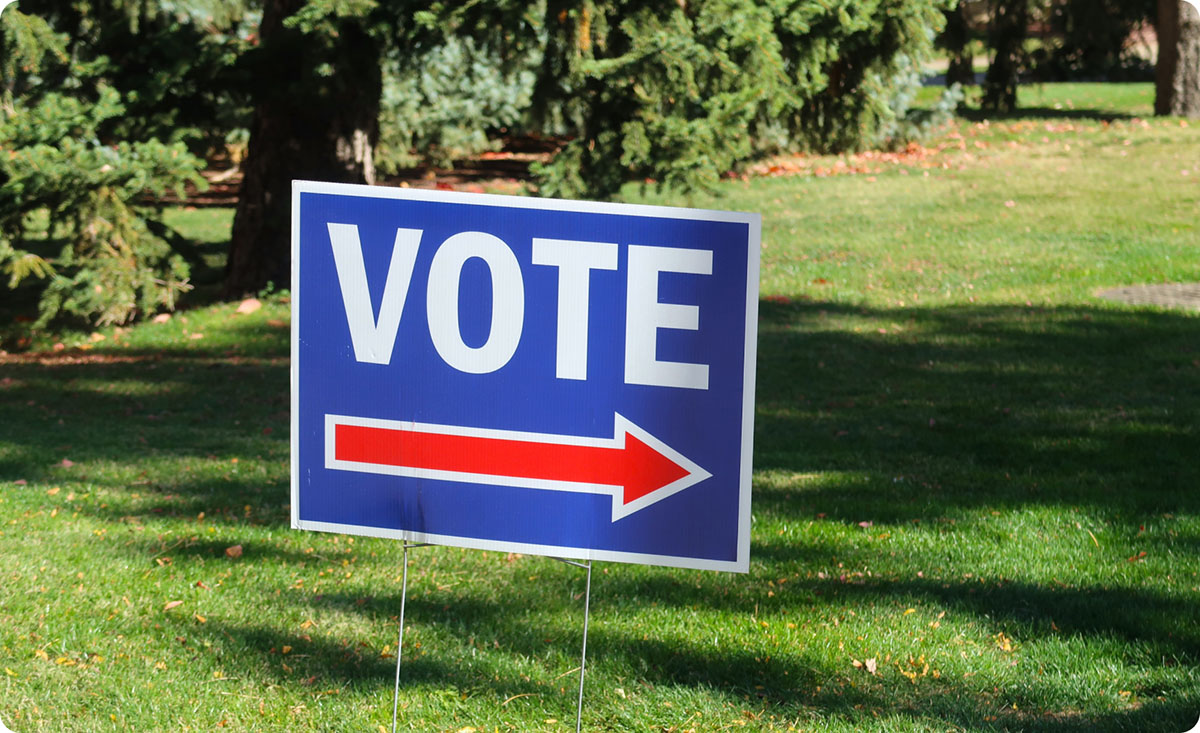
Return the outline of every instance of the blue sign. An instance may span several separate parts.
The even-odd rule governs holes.
[[[760,218],[752,214],[296,181],[293,185],[292,402],[292,527],[533,554],[745,572],[748,567]]]

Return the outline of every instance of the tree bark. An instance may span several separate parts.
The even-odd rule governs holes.
[[[943,33],[943,38],[949,61],[945,82],[947,88],[957,83],[966,86],[975,84],[974,61],[969,45],[970,31],[967,16],[967,8],[965,3],[959,2],[952,9],[945,11],[946,23]]]
[[[985,77],[982,105],[985,110],[1006,113],[1016,110],[1016,95],[1020,69],[1024,54],[1023,44],[1027,34],[1029,18],[1028,0],[993,0],[989,28],[989,43],[994,54]]]
[[[247,65],[258,89],[246,159],[241,163],[244,176],[234,220],[224,290],[227,298],[260,291],[269,283],[281,288],[290,287],[290,230],[291,180],[296,179],[366,183],[374,183],[372,152],[378,135],[377,121],[381,92],[381,48],[366,30],[360,18],[339,19],[331,32],[316,30],[307,33],[283,24],[304,5],[304,0],[266,0],[260,25],[260,45]]]
[[[1200,118],[1200,12],[1182,0],[1158,0],[1156,27],[1159,47],[1156,71],[1155,113],[1159,115],[1181,116],[1191,118]]]

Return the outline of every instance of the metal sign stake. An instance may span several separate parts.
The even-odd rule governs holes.
[[[413,548],[427,546],[428,543],[416,544],[410,544],[404,541],[403,545],[402,578],[402,588],[397,649],[396,655],[397,659],[396,666],[393,702],[392,733],[396,733],[397,723],[398,701],[403,640],[404,634],[404,623],[407,587],[408,549]]]
[[[590,608],[590,590],[592,571],[592,561],[588,559],[587,564],[559,558],[553,558],[563,563],[586,570],[585,609],[581,657],[579,686],[577,704],[577,718],[576,733],[580,733],[581,728],[584,686],[586,666],[587,643]]]
[[[583,701],[584,681],[586,662],[588,629],[590,598],[590,590],[592,571],[592,563],[589,559],[587,563],[587,574],[585,596],[585,611],[581,658],[579,689],[577,707],[577,720],[576,733],[580,733]]]
[[[581,728],[587,652],[587,643],[590,614],[590,595],[592,571],[592,564],[590,560],[584,563],[558,558],[552,558],[560,562],[586,570],[586,579],[584,601],[584,619],[577,707],[576,733],[580,733]],[[398,707],[402,650],[407,589],[408,549],[429,546],[429,543],[411,544],[404,542],[403,546],[401,603],[400,610],[393,698],[392,733],[396,733],[398,722]]]

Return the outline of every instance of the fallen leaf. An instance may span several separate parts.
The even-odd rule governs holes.
[[[14,481],[14,484],[19,486],[23,486],[27,485],[27,480],[23,479],[18,479]]]
[[[189,335],[189,340],[197,340],[202,339],[206,336],[202,333],[193,333]]]
[[[225,551],[226,556],[233,559],[241,557],[243,553],[243,548],[240,544],[228,547]]]
[[[75,465],[76,463],[67,458],[63,458],[60,463],[60,467],[61,466],[65,468],[69,468]]]
[[[874,676],[877,671],[877,660],[874,658],[868,658],[865,662],[855,659],[850,663],[857,669],[863,669]]]
[[[1005,652],[1012,652],[1014,647],[1011,639],[1006,636],[1002,631],[996,635],[996,646]]]
[[[152,321],[159,324],[165,323],[171,319],[172,315],[169,313],[163,313],[155,316]]]
[[[207,620],[204,616],[195,613],[194,617],[196,621],[202,624],[205,624]]]
[[[93,342],[99,342],[104,340],[107,338],[104,334],[97,332],[93,332],[89,335],[89,339]]]
[[[260,309],[262,306],[261,302],[257,299],[253,298],[249,298],[242,301],[236,309],[236,313],[243,314],[247,314],[252,313]]]
[[[167,602],[164,606],[163,611],[168,611],[180,605],[182,605],[183,601],[175,600]]]
[[[859,527],[864,528],[869,528],[873,526],[873,521],[860,521],[858,524]]]

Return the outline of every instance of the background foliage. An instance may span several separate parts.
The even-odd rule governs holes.
[[[216,48],[197,41],[195,24],[170,14],[130,15],[132,6],[71,4],[46,7],[31,2],[38,14],[8,10],[1,15],[4,104],[0,117],[0,147],[9,152],[0,158],[0,262],[11,289],[30,277],[42,281],[39,324],[63,313],[101,323],[120,323],[161,308],[173,308],[179,294],[189,289],[187,261],[173,248],[179,239],[162,222],[158,203],[169,192],[180,198],[186,186],[204,187],[199,172],[206,164],[187,147],[206,152],[213,136],[221,137],[237,109],[211,90],[211,72],[223,62]],[[105,51],[123,49],[121,57],[109,57]]]
[[[1153,19],[1152,0],[785,0],[641,0],[422,2],[239,0],[25,0],[4,14],[2,145],[13,154],[0,162],[0,265],[12,285],[39,283],[42,324],[59,314],[102,322],[124,321],[172,305],[188,285],[190,252],[165,225],[154,204],[164,193],[201,185],[202,160],[237,166],[247,153],[252,111],[292,121],[291,126],[261,118],[276,138],[298,134],[254,169],[257,194],[242,193],[247,222],[260,216],[263,228],[234,226],[236,259],[250,275],[227,274],[226,289],[255,291],[266,272],[283,272],[280,239],[287,226],[268,199],[280,199],[278,180],[301,173],[276,169],[314,147],[356,146],[351,163],[341,149],[308,160],[336,160],[373,181],[373,166],[385,175],[418,163],[443,168],[521,136],[548,138],[558,148],[552,159],[534,167],[534,191],[547,196],[613,198],[630,180],[691,196],[775,153],[842,153],[873,149],[897,150],[923,140],[965,99],[957,88],[914,109],[914,101],[945,18],[958,19],[941,43],[961,66],[986,41],[1006,48],[993,56],[983,98],[997,110],[1011,108],[1017,83],[1030,78],[1127,78],[1146,73],[1148,63],[1128,39]],[[286,28],[286,47],[269,50],[258,34],[267,7]],[[354,84],[360,95],[326,94],[365,68],[380,70],[383,84]],[[278,56],[313,60],[304,74],[279,73]],[[362,107],[359,114],[309,114],[323,107]],[[997,18],[1024,19],[1000,33]],[[361,43],[338,42],[349,31],[363,34]]]
[[[538,57],[533,54],[509,70],[496,50],[471,38],[452,37],[422,54],[389,60],[385,67],[384,86],[380,112],[380,139],[376,149],[376,166],[386,174],[425,160],[439,167],[449,167],[457,160],[500,147],[499,135],[522,122],[531,102]]]
[[[545,67],[557,72],[540,83],[541,103],[561,99],[572,140],[549,165],[541,169],[543,191],[550,195],[602,197],[612,196],[624,181],[649,179],[673,190],[710,188],[722,174],[755,157],[782,150],[847,151],[881,143],[902,112],[890,105],[898,85],[909,84],[912,66],[928,57],[944,3],[927,0],[888,0],[881,2],[750,2],[746,0],[712,0],[708,2],[629,2],[587,3],[547,14],[547,27],[560,26],[547,45]]]

